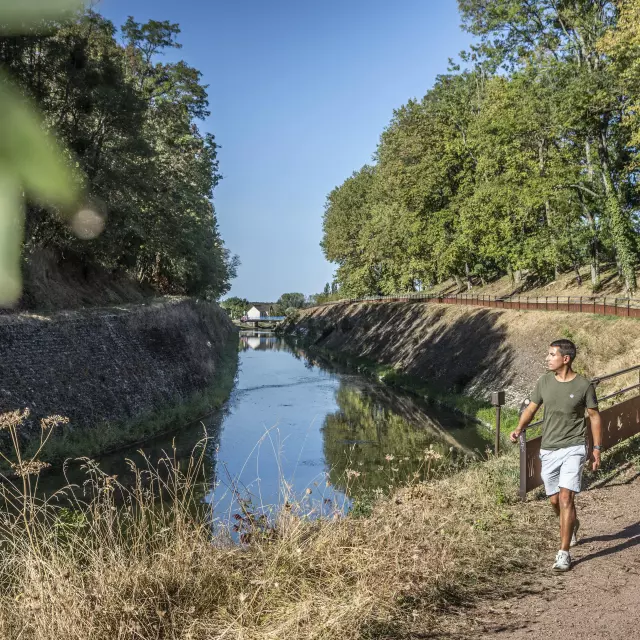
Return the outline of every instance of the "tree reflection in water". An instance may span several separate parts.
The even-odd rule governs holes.
[[[322,426],[323,450],[328,472],[328,478],[334,489],[351,497],[368,492],[390,490],[393,486],[455,471],[469,462],[485,456],[492,437],[483,427],[460,415],[433,406],[415,396],[371,382],[351,374],[342,367],[326,360],[320,355],[312,355],[290,341],[283,340],[267,332],[254,332],[241,335],[243,349],[288,351],[308,369],[317,368],[338,374],[339,385],[334,396],[338,410],[326,415]]]
[[[376,385],[356,384],[351,380],[349,384],[341,384],[335,395],[339,410],[326,416],[323,427],[324,451],[329,470],[329,478],[335,488],[355,497],[362,492],[387,491],[395,485],[451,472],[473,460],[483,456],[489,443],[489,434],[481,427],[463,419],[452,417],[451,413],[446,413],[446,429],[441,422],[438,410],[424,405],[418,399]]]

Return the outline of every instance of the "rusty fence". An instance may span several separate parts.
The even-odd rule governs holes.
[[[607,296],[509,296],[501,297],[497,296],[466,294],[454,294],[446,295],[419,293],[420,292],[385,296],[374,296],[362,298],[349,298],[328,302],[318,306],[322,306],[338,304],[351,304],[367,302],[428,302],[504,309],[550,311],[560,311],[640,318],[640,300]]]
[[[640,394],[606,408],[600,412],[602,424],[602,450],[604,451],[640,432]],[[527,440],[526,429],[521,434],[519,440],[520,462],[520,496],[524,501],[528,492],[543,484],[541,476],[541,464],[539,455],[541,446],[541,436]],[[640,376],[640,364],[632,367],[606,375],[594,378],[592,381],[597,387],[601,382],[638,371]],[[597,398],[599,402],[611,400],[635,389],[640,389],[640,377],[639,381],[614,392]],[[591,456],[592,438],[589,422],[587,418],[587,459]],[[528,425],[527,430],[541,425],[543,420]]]

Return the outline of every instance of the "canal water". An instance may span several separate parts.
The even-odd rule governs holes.
[[[234,390],[224,410],[207,418],[205,422],[131,450],[103,457],[100,467],[125,483],[131,471],[127,458],[144,466],[138,448],[152,461],[174,448],[178,457],[186,458],[194,446],[206,434],[205,467],[211,488],[202,498],[212,505],[215,515],[225,520],[238,510],[239,501],[249,502],[255,510],[268,510],[289,504],[301,506],[308,513],[327,513],[348,508],[354,498],[387,491],[401,482],[450,472],[474,458],[483,457],[491,442],[491,435],[482,427],[456,413],[431,406],[417,398],[345,371],[340,371],[269,332],[241,332],[240,337],[239,370]]]

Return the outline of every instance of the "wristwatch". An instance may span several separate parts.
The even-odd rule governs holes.
[[[593,445],[593,449],[596,450],[600,451],[601,449],[601,445]]]

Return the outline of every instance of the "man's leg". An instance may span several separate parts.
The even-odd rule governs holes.
[[[550,496],[549,495],[550,503],[551,505],[554,510],[555,514],[560,517],[559,493],[556,493]]]
[[[574,500],[575,492],[560,486],[558,497],[560,512],[560,523],[561,545],[561,550],[565,551],[569,551],[571,539],[575,525],[576,517],[575,501]]]

